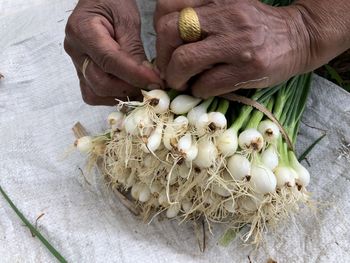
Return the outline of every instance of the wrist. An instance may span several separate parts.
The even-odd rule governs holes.
[[[291,76],[308,72],[313,69],[311,65],[314,63],[314,58],[317,57],[312,47],[312,41],[309,30],[308,26],[305,22],[304,17],[302,13],[296,6],[292,5],[287,7],[280,7],[283,16],[286,18],[285,21],[289,36],[290,45],[291,51],[290,66],[290,70],[289,75]]]
[[[332,59],[350,47],[349,19],[342,19],[342,15],[331,11],[331,6],[322,1],[314,0],[298,0],[291,7],[295,12],[299,13],[298,16],[300,17],[299,22],[300,27],[303,27],[307,35],[308,47],[307,45],[308,53],[308,58],[305,63],[303,71],[301,73],[309,72],[327,63]],[[340,8],[339,0],[333,3],[336,7]],[[349,4],[346,4],[343,9],[348,9]]]

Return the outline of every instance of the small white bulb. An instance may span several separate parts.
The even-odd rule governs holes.
[[[137,133],[138,131],[136,122],[134,120],[133,115],[128,115],[125,119],[124,124],[125,130],[127,133],[128,134],[133,135],[137,135]]]
[[[195,125],[196,130],[199,136],[201,136],[205,134],[207,130],[209,123],[209,116],[207,113],[203,113],[196,122]]]
[[[271,193],[275,191],[277,183],[276,178],[272,171],[266,167],[262,165],[254,165],[254,163],[251,167],[251,177],[249,182],[250,182],[253,188],[257,193],[264,194]]]
[[[171,144],[171,141],[176,135],[174,128],[170,125],[167,125],[165,129],[164,130],[163,143],[166,148],[166,149],[170,150],[174,149],[173,148]]]
[[[171,111],[175,114],[180,115],[187,113],[194,107],[200,103],[201,99],[193,97],[193,96],[183,94],[178,96],[171,102],[170,107]]]
[[[192,202],[188,200],[185,200],[181,202],[181,205],[184,212],[187,213],[190,211],[193,205],[193,204]]]
[[[158,125],[147,139],[146,145],[144,144],[141,146],[142,150],[146,153],[154,152],[160,147],[162,140],[162,125]],[[147,148],[146,146],[147,144]]]
[[[207,111],[206,107],[203,107],[203,105],[199,105],[190,110],[187,115],[188,120],[190,125],[195,126],[196,123],[200,117],[201,116],[207,112]]]
[[[210,127],[212,124],[215,128],[216,129],[222,129],[226,128],[227,124],[227,120],[224,114],[220,112],[210,112],[208,115],[209,123],[209,129],[212,129],[213,131],[213,127]]]
[[[169,208],[167,209],[166,214],[167,218],[173,218],[177,216],[180,211],[180,204],[171,204]]]
[[[177,147],[180,152],[187,152],[190,148],[192,145],[192,137],[190,133],[187,133],[179,139]]]
[[[151,193],[149,187],[145,184],[143,184],[140,189],[139,196],[139,201],[142,202],[146,202],[150,199],[151,195]]]
[[[166,113],[169,109],[170,101],[170,99],[167,93],[163,90],[155,89],[156,90],[146,91],[142,91],[142,93],[144,97],[144,101],[147,101],[153,108],[154,112],[158,114],[162,114]]]
[[[117,130],[122,130],[124,128],[124,124],[125,114],[121,113],[123,112],[116,111],[118,112],[113,112],[109,114],[107,119],[108,123],[111,127],[114,130],[119,129]]]
[[[216,161],[218,156],[218,152],[217,149],[214,144],[211,140],[200,140],[197,146],[198,148],[198,154],[194,162],[199,168],[208,168],[212,166]]]
[[[238,140],[239,145],[241,149],[250,151],[251,152],[258,152],[262,149],[264,145],[264,141],[263,137],[260,132],[253,128],[251,128],[244,131],[239,135]]]
[[[138,109],[131,115],[133,115],[134,121],[136,124],[139,130],[143,131],[145,129],[150,128],[152,131],[153,126],[154,126],[153,122],[150,117],[148,113],[145,109]]]
[[[279,158],[275,148],[273,145],[270,145],[261,155],[261,160],[264,165],[268,168],[273,171],[278,165],[279,163]]]
[[[137,183],[133,185],[131,189],[131,196],[134,198],[132,199],[138,200],[139,198],[139,196],[142,184],[141,183]]]
[[[240,198],[239,202],[239,206],[245,210],[249,212],[253,212],[257,210],[259,207],[261,203],[261,202],[260,198],[255,198],[247,196],[243,196],[245,197]]]
[[[280,131],[278,127],[275,123],[270,120],[265,120],[259,123],[258,130],[263,136],[264,140],[270,143],[275,142],[280,136]]]
[[[90,136],[85,136],[76,140],[75,145],[78,150],[83,153],[87,153],[91,152],[94,146],[93,142],[93,138]]]
[[[310,174],[308,170],[301,164],[300,163],[293,152],[289,152],[289,157],[291,164],[292,167],[298,175],[296,182],[300,185],[306,187],[310,182]]]
[[[162,189],[162,185],[158,182],[156,181],[152,183],[150,189],[151,193],[153,194],[158,193],[158,195],[161,191]]]
[[[234,178],[239,181],[240,180],[241,180],[247,176],[249,176],[251,172],[251,164],[249,160],[245,157],[239,154],[235,154],[228,159],[227,164],[227,168],[230,173],[232,176]]]
[[[219,151],[223,156],[227,157],[231,156],[237,151],[238,145],[238,140],[237,133],[232,129],[227,129],[224,133],[220,134],[217,138],[217,146]]]
[[[191,145],[191,146],[185,153],[185,159],[187,162],[191,162],[197,158],[198,154],[198,149],[197,145]]]
[[[287,186],[292,187],[295,185],[295,181],[294,174],[292,173],[290,168],[285,166],[280,166],[275,169],[274,173],[276,177],[278,187],[282,187]]]
[[[190,168],[189,168],[184,164],[182,164],[176,167],[176,168],[178,171],[179,176],[185,179],[189,176]]]
[[[166,191],[164,188],[160,193],[158,199],[159,204],[163,206],[166,206],[168,203],[167,194],[166,196]]]
[[[217,184],[213,184],[212,189],[213,192],[223,197],[227,197],[231,195],[230,191],[221,185]]]
[[[229,198],[231,199],[226,200],[224,203],[224,207],[227,211],[231,213],[235,213],[236,211],[236,204],[233,199]]]

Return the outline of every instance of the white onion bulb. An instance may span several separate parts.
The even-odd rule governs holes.
[[[278,154],[274,146],[272,145],[270,145],[261,155],[261,160],[264,165],[268,168],[273,171],[278,165],[279,163],[279,159]]]
[[[167,218],[173,218],[177,216],[180,211],[180,204],[171,204],[169,208],[167,209],[166,214]]]
[[[282,187],[287,186],[292,187],[295,185],[295,181],[294,174],[291,170],[291,168],[284,166],[278,166],[275,170],[274,172],[276,177],[278,187]]]
[[[239,201],[239,203],[240,207],[249,212],[253,212],[257,210],[259,207],[261,203],[261,202],[260,198],[255,198],[247,196],[243,196]]]
[[[201,116],[207,112],[207,108],[201,104],[201,105],[195,107],[188,112],[187,117],[190,125],[195,126],[196,123],[200,117]]]
[[[185,200],[181,202],[181,205],[184,212],[187,213],[190,211],[193,205],[193,204],[192,202],[188,200]]]
[[[261,122],[260,123],[258,126],[258,130],[263,136],[263,137],[267,142],[272,143],[276,141],[280,136],[280,131],[278,127],[275,123],[270,120],[265,120]]]
[[[235,213],[236,209],[236,203],[233,201],[235,200],[229,199],[225,201],[223,205],[224,205],[224,207],[227,211],[231,213]]]
[[[158,182],[156,181],[152,183],[150,188],[150,192],[153,194],[158,193],[158,195],[161,191],[162,189],[162,185]]]
[[[222,129],[226,128],[227,124],[227,120],[224,114],[220,112],[210,112],[208,115],[209,121],[209,125],[211,125],[211,123],[214,127],[215,125],[215,129]]]
[[[151,195],[151,193],[149,187],[145,184],[143,184],[140,188],[139,197],[139,201],[142,202],[146,202],[150,199]]]
[[[170,107],[171,111],[176,114],[179,115],[181,115],[187,113],[193,108],[200,103],[201,99],[193,97],[193,96],[183,94],[178,96],[171,102]]]
[[[192,145],[185,153],[185,159],[187,162],[191,162],[196,159],[198,155],[198,150],[199,152],[197,145]]]
[[[139,196],[141,189],[142,185],[141,183],[137,183],[133,185],[131,189],[131,196],[136,200],[140,199],[139,198]]]
[[[194,162],[199,168],[208,168],[212,166],[215,162],[218,156],[218,152],[214,144],[211,140],[200,140],[197,146],[198,148],[198,154]]]
[[[257,165],[253,164],[251,167],[251,175],[250,182],[253,188],[257,193],[264,194],[271,193],[275,191],[277,183],[276,178],[272,171],[266,167],[262,165]]]
[[[258,152],[262,149],[264,145],[264,141],[263,137],[260,132],[253,128],[251,128],[244,131],[239,135],[238,140],[239,145],[241,149],[246,150]]]
[[[217,138],[217,147],[219,151],[222,155],[227,157],[231,156],[237,151],[238,145],[238,140],[237,133],[232,129],[227,129],[224,133],[220,134]]]
[[[146,145],[144,144],[141,146],[142,150],[146,153],[154,152],[160,147],[162,140],[162,125],[158,125],[147,139]],[[147,148],[146,146],[147,144]]]
[[[190,133],[187,133],[179,139],[177,147],[180,152],[186,152],[191,148],[192,144],[192,137]]]
[[[251,164],[249,160],[245,157],[244,156],[239,154],[235,154],[228,159],[227,164],[227,168],[231,175],[237,180],[241,180],[247,176],[250,175],[251,171]]]
[[[155,113],[160,114],[166,113],[168,111],[170,103],[170,99],[168,95],[165,91],[157,89],[149,91],[142,91],[142,93],[144,97],[144,101],[147,101],[152,107]]]
[[[124,128],[124,124],[125,114],[121,113],[123,112],[116,111],[118,112],[113,112],[109,114],[107,119],[108,123],[111,127],[114,130],[119,129],[117,130],[122,130]]]
[[[293,153],[291,155],[290,153],[291,165],[294,170],[295,170],[298,175],[296,182],[300,185],[306,187],[310,182],[310,174],[308,170],[302,165],[300,163],[297,159]]]
[[[164,188],[160,193],[158,199],[159,204],[163,206],[166,206],[168,203],[167,194],[166,196],[166,191]]]
[[[78,150],[83,153],[88,153],[92,151],[94,145],[93,142],[93,138],[90,136],[85,136],[76,140],[75,145]]]
[[[195,125],[196,130],[199,136],[200,136],[204,135],[207,131],[208,126],[209,122],[209,115],[207,113],[203,113],[196,122]]]

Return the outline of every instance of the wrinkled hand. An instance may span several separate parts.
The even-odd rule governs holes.
[[[80,81],[81,90],[84,101],[88,104],[95,105],[111,105],[116,104],[115,98],[125,99],[127,96],[132,98],[140,95],[140,88],[156,88],[162,83],[159,77],[151,68],[150,64],[146,62],[146,58],[140,36],[140,16],[136,4],[134,0],[80,0],[69,19],[66,28],[66,36],[64,44],[66,52],[70,55],[77,70]],[[82,73],[82,68],[84,61],[88,56],[91,60],[86,69],[85,73],[86,79]]]
[[[154,21],[157,33],[157,64],[162,76],[170,87],[180,90],[187,89],[190,78],[192,92],[195,96],[206,97],[227,93],[242,88],[263,88],[283,81],[294,75],[308,70],[309,60],[309,43],[308,34],[303,24],[300,12],[294,7],[272,7],[255,0],[158,0],[156,12]],[[199,18],[203,35],[203,40],[193,43],[183,43],[179,36],[178,25],[179,11],[188,6],[193,7]]]

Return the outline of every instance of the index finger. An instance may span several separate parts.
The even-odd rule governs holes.
[[[91,26],[89,31],[83,34],[81,44],[83,49],[100,68],[105,72],[115,76],[134,86],[141,88],[145,88],[150,84],[159,84],[161,87],[161,80],[153,70],[141,62],[136,61],[130,54],[123,50],[119,44],[114,40],[102,22],[95,22]]]

